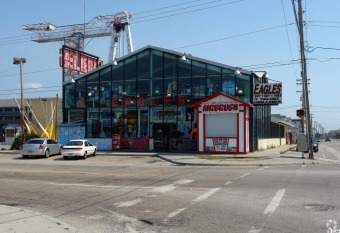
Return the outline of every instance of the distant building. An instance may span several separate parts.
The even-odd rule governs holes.
[[[291,129],[291,131],[296,133],[297,134],[302,133],[302,130],[301,119],[292,119],[291,122],[294,126],[295,127]]]
[[[51,121],[56,122],[62,122],[62,110],[61,105],[62,99],[54,97],[49,97],[47,98],[29,98],[25,99],[24,104],[25,108],[24,112],[26,117],[25,121],[29,121],[35,126],[39,128],[38,121],[42,127],[47,127],[47,124]],[[0,140],[1,142],[5,142],[5,130],[12,128],[9,126],[13,126],[14,134],[17,134],[17,128],[21,128],[21,114],[17,102],[20,104],[20,99],[14,100],[16,99],[2,99],[0,102],[0,127],[1,131]],[[58,111],[55,111],[55,106],[58,101]]]

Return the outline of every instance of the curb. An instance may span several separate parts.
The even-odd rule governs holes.
[[[307,163],[303,162],[290,163],[266,164],[261,163],[257,164],[226,164],[216,163],[212,164],[202,163],[193,163],[179,162],[169,159],[157,154],[157,155],[151,157],[156,157],[165,161],[181,166],[216,166],[235,167],[253,167],[274,166],[278,166],[297,165],[304,165]],[[318,164],[318,162],[314,162],[314,161],[310,164]]]

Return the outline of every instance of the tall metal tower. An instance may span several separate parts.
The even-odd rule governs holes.
[[[49,22],[47,22],[36,24],[24,25],[22,29],[33,32],[31,40],[39,43],[60,42],[64,42],[64,45],[84,52],[84,43],[85,39],[110,36],[111,40],[109,48],[109,55],[108,62],[113,61],[121,56],[125,55],[123,50],[124,42],[124,31],[126,35],[126,40],[127,52],[129,53],[133,52],[133,46],[130,27],[130,20],[133,16],[125,11],[121,11],[114,15],[102,16],[98,16],[94,18],[88,23],[63,26],[57,26]],[[70,72],[71,78],[75,75]]]

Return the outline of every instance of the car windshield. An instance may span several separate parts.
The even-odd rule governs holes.
[[[316,138],[313,137],[312,140],[313,143],[316,144],[318,142]]]
[[[70,146],[79,146],[83,145],[83,142],[81,141],[70,141],[65,145]]]
[[[44,140],[40,140],[34,139],[35,140],[30,140],[26,143],[29,144],[43,144],[44,142]]]

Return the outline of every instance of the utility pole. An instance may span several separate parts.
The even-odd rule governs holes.
[[[58,122],[58,109],[59,111],[58,105],[59,103],[58,94],[56,94],[56,109],[55,107],[56,111],[55,126],[55,130],[56,140],[57,142],[58,136],[57,132]]]
[[[298,0],[298,29],[300,37],[300,48],[301,62],[302,70],[303,94],[304,97],[303,102],[304,106],[306,110],[306,130],[308,139],[309,151],[309,159],[314,159],[312,144],[311,125],[311,119],[309,103],[309,93],[308,88],[307,73],[307,69],[305,53],[304,38],[303,28],[304,26],[303,15],[302,4],[302,0]],[[294,3],[293,4],[295,7]]]
[[[22,71],[22,67],[25,62],[26,64],[26,58],[18,58],[14,57],[13,60],[13,64],[19,64],[20,66],[20,77],[21,95],[21,105],[20,109],[21,115],[21,148],[25,142],[24,137],[24,107],[23,90],[23,84]]]

